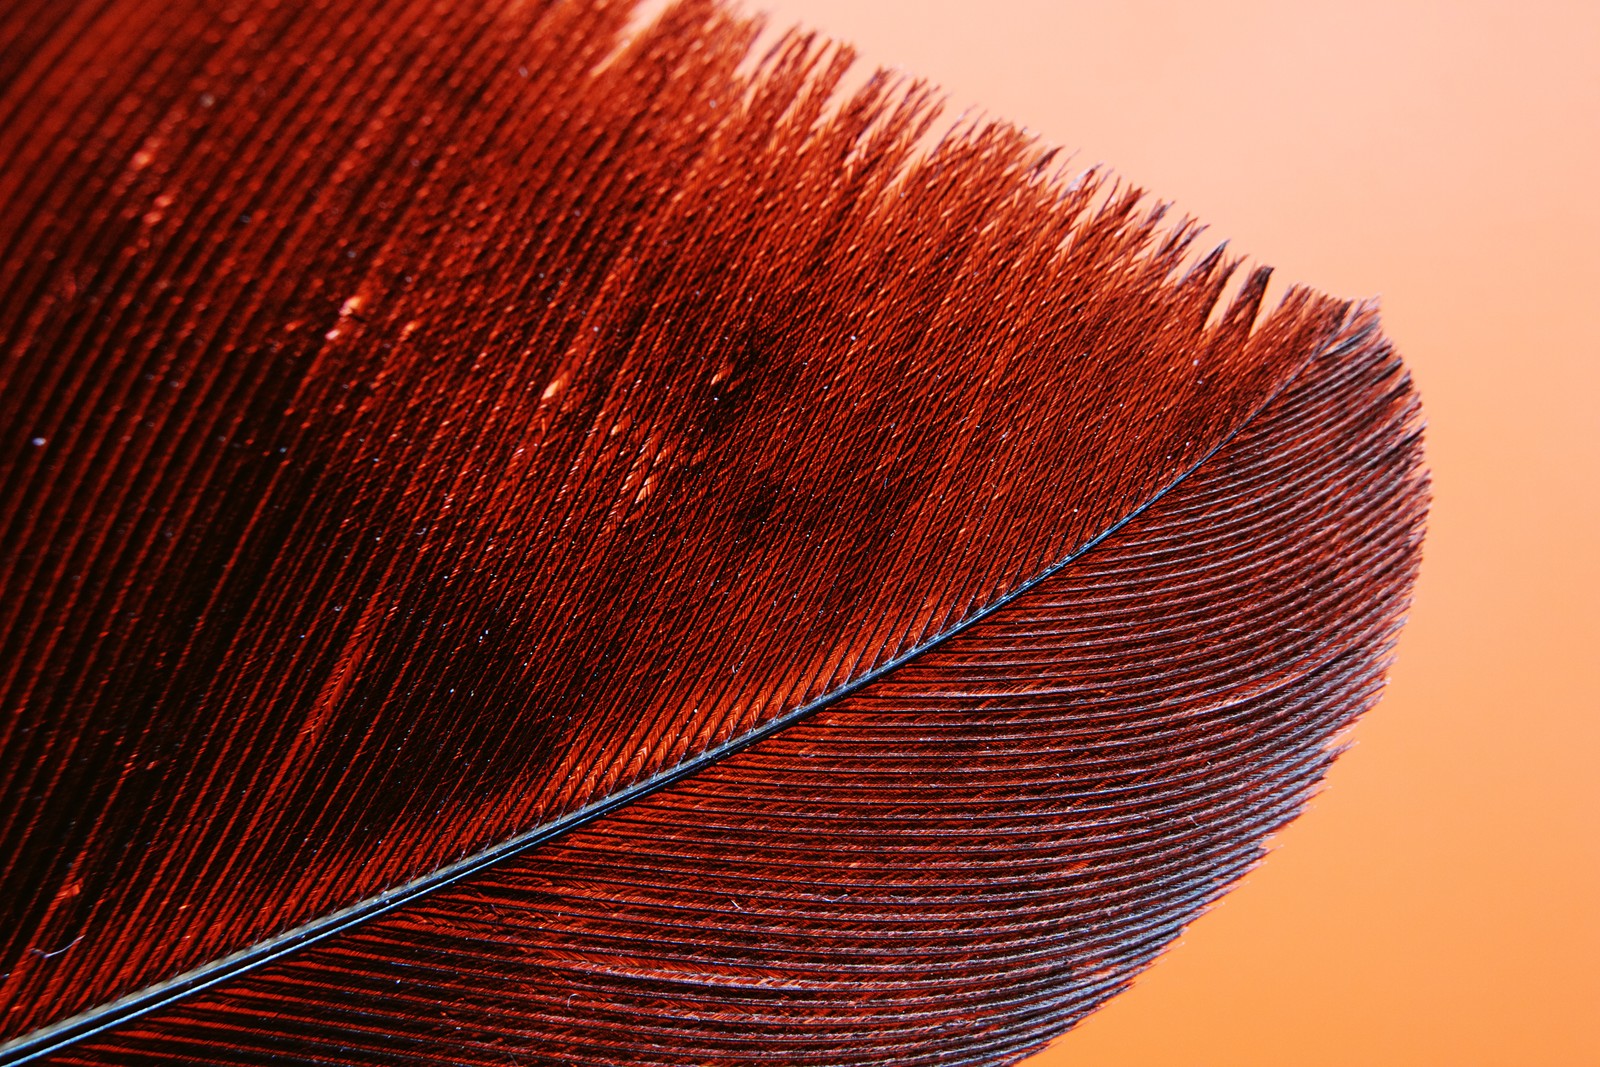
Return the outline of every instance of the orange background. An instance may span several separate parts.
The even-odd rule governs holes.
[[[1029,1062],[1029,1066],[1600,1065],[1600,584],[1600,425],[1600,3],[1221,0],[1209,3],[1035,0],[749,0],[754,5],[858,43],[867,59],[931,76],[952,94],[953,114],[969,103],[1014,120],[1176,202],[1286,278],[1346,296],[1381,294],[1388,331],[1412,366],[1426,405],[1436,495],[1418,596],[1385,700],[1361,725],[1313,810],[1278,838],[1273,856],[1128,992]]]

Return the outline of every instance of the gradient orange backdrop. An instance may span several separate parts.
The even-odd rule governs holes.
[[[933,77],[963,106],[1010,118],[1174,201],[1289,279],[1347,296],[1381,294],[1387,325],[1423,390],[1436,495],[1418,596],[1384,702],[1361,724],[1313,810],[1277,839],[1273,856],[1131,989],[1028,1066],[1600,1065],[1600,440],[1600,3],[1243,0],[1212,3],[1021,0],[752,0],[782,23],[801,22],[858,43],[866,59]]]

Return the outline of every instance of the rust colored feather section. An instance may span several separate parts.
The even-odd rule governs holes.
[[[1263,315],[1264,270],[1222,302],[1236,263],[1195,249],[1199,228],[1100,176],[1057,170],[1053,154],[1004,124],[963,125],[932,142],[938,106],[928,88],[879,74],[846,92],[849,51],[794,33],[757,54],[758,27],[708,0],[689,0],[630,32],[633,4],[590,0],[17,0],[0,11],[0,1058],[73,1040],[64,1057],[401,1061],[543,1054],[606,1062],[714,1062],[773,1052],[799,1063],[1012,1055],[1096,1003],[1234,876],[1320,773],[1327,740],[1370,696],[1408,586],[1421,519],[1411,403],[1369,313],[1299,289]],[[464,1020],[449,1052],[442,1003]]]
[[[1328,741],[1375,698],[1414,569],[1423,502],[1416,401],[1397,362],[1366,313],[1239,437],[1130,524],[971,628],[812,717],[626,809],[405,908],[61,1056],[59,1063],[371,1064],[375,1063],[922,1064],[1010,1062],[1067,1027],[1121,987],[1260,855],[1262,838],[1294,815],[1332,758]]]

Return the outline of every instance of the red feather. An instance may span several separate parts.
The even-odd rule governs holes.
[[[1321,777],[1335,736],[1374,699],[1413,580],[1426,501],[1416,400],[1371,311],[1298,290],[1262,318],[1263,270],[1218,310],[1233,263],[1192,253],[1199,230],[1092,173],[1068,179],[1046,151],[1005,125],[962,127],[930,145],[937,109],[927,89],[881,76],[842,96],[849,52],[793,35],[750,64],[756,27],[709,2],[682,3],[628,40],[626,2],[13,0],[0,15],[0,687],[0,1060],[75,1063],[994,1063],[1015,1061],[1111,996],[1248,867]]]

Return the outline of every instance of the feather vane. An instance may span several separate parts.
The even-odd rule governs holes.
[[[209,0],[16,0],[0,17],[0,627],[0,1060],[72,1063],[1001,1063],[1034,1049],[1117,991],[1248,867],[1317,785],[1337,734],[1375,699],[1415,572],[1426,501],[1416,398],[1371,309],[1297,289],[1263,315],[1264,269],[1226,296],[1237,262],[1194,252],[1200,229],[1102,176],[1059,171],[1052,153],[1004,124],[964,125],[929,146],[939,105],[927,87],[879,75],[846,92],[849,51],[792,33],[751,62],[759,27],[711,2],[683,2],[630,31],[631,4],[585,0],[214,3]]]

